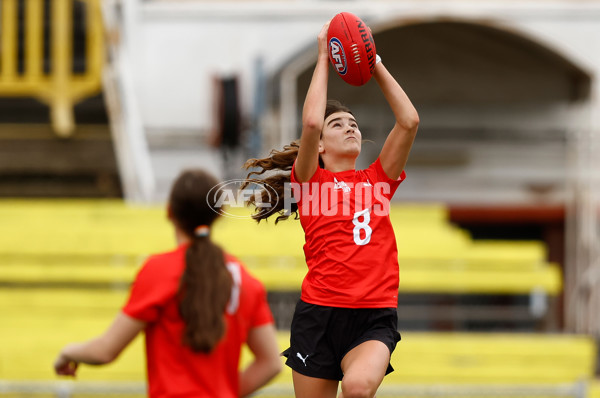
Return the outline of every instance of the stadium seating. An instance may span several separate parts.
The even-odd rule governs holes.
[[[395,370],[384,379],[378,396],[402,396],[421,395],[430,388],[438,388],[437,395],[445,395],[443,389],[460,391],[456,396],[472,395],[478,392],[483,396],[491,394],[503,396],[497,392],[511,387],[515,390],[528,391],[535,397],[549,391],[551,395],[561,394],[561,387],[566,389],[562,393],[575,394],[574,389],[581,388],[588,389],[587,397],[592,398],[597,392],[598,382],[593,380],[597,362],[596,355],[597,346],[593,339],[585,336],[568,335],[507,333],[420,333],[405,333],[392,356],[391,363]],[[284,390],[291,377],[291,371],[286,367],[270,388],[274,390]],[[280,346],[286,349],[289,337],[287,333],[279,333]]]
[[[128,287],[144,257],[151,253],[171,249],[174,245],[172,232],[162,207],[130,207],[120,201],[81,201],[77,200],[37,201],[4,200],[0,202],[0,296],[0,342],[0,396],[12,397],[39,382],[41,390],[55,391],[76,387],[91,390],[98,387],[94,382],[110,381],[109,388],[127,390],[124,396],[133,397],[143,393],[144,367],[142,340],[138,338],[115,363],[102,367],[81,367],[77,383],[57,384],[50,364],[63,343],[92,337],[106,328],[126,299]],[[589,337],[557,334],[487,333],[436,333],[406,332],[392,359],[396,371],[385,379],[380,396],[398,396],[406,389],[444,385],[473,386],[532,384],[536,387],[585,381],[589,398],[598,398],[599,384],[586,382],[592,379],[596,361],[596,345]],[[540,289],[551,295],[560,294],[561,282],[558,266],[545,262],[545,248],[538,242],[473,241],[466,232],[449,224],[443,206],[399,205],[392,210],[392,218],[398,242],[401,268],[401,292],[492,293],[521,294]],[[275,226],[271,220],[258,224],[246,217],[220,219],[214,229],[214,238],[224,247],[244,260],[253,273],[262,280],[270,291],[298,291],[305,270],[302,248],[303,236],[299,222],[283,222]],[[291,396],[291,376],[287,368],[265,392],[266,396]],[[280,347],[285,349],[288,334],[283,330],[280,335]],[[231,213],[247,217],[247,212],[235,208]]]
[[[507,388],[517,391],[530,391],[533,397],[551,390],[551,396],[587,386],[593,378],[596,362],[596,344],[587,336],[540,334],[498,333],[404,333],[392,358],[392,364],[396,370],[385,378],[379,396],[405,396],[415,391],[426,391],[432,388],[460,389],[465,394],[476,391],[485,396]],[[0,395],[23,382],[36,382],[50,391],[78,387],[99,388],[97,383],[104,382],[104,392],[123,392],[122,383],[128,382],[129,398],[143,393],[145,370],[142,338],[140,337],[112,364],[100,367],[81,366],[76,382],[64,385],[66,378],[58,378],[52,374],[51,364],[59,348],[67,342],[89,338],[106,328],[125,297],[122,293],[63,291],[43,290],[36,294],[26,290],[15,290],[0,293],[1,310],[8,322],[0,331],[0,337],[5,343],[0,350]],[[292,397],[291,372],[286,366],[283,371],[265,390],[263,396]],[[597,398],[598,383],[589,384],[588,394],[580,398]],[[290,335],[282,330],[279,335],[280,349],[286,348]],[[246,350],[243,361],[247,362],[250,357]]]
[[[600,380],[596,379],[589,384],[588,388],[588,392],[587,396],[590,398],[600,398]]]
[[[118,201],[95,202],[91,201],[21,202],[4,201],[0,209],[0,215],[4,221],[0,228],[4,238],[0,243],[0,255],[9,259],[0,273],[3,283],[18,283],[39,281],[105,284],[130,282],[142,259],[150,253],[166,250],[174,246],[171,230],[161,207],[131,208]],[[401,270],[400,292],[485,293],[528,294],[537,290],[554,296],[561,291],[561,278],[558,266],[546,263],[544,248],[540,242],[472,241],[466,232],[448,224],[443,207],[406,205],[393,208],[392,219],[397,237]],[[222,218],[215,226],[214,237],[224,248],[242,259],[271,291],[298,290],[306,270],[302,248],[304,241],[303,232],[298,222],[281,222],[276,227],[271,219],[258,225],[247,217],[248,213],[238,209],[234,214],[241,218]]]

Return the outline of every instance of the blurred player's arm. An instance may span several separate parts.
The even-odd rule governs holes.
[[[68,375],[75,376],[78,363],[84,363],[94,365],[106,364],[115,360],[123,350],[137,335],[141,331],[145,328],[146,323],[131,317],[121,312],[116,317],[110,327],[101,335],[86,342],[69,344],[62,349],[54,364],[55,372],[60,375]]]
[[[244,397],[259,389],[267,383],[281,371],[282,367],[278,344],[277,343],[276,331],[273,324],[267,324],[251,329],[248,336],[247,344],[254,356],[254,360],[240,373],[240,396]]]

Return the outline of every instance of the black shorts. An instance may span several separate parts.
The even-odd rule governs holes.
[[[397,330],[397,315],[396,308],[362,308],[358,309],[321,306],[307,303],[301,300],[297,303],[291,326],[290,347],[281,354],[287,357],[286,364],[292,369],[306,376],[334,380],[342,380],[343,374],[341,367],[341,361],[348,352],[365,341],[375,340],[383,342],[388,348],[391,355],[401,337]],[[388,365],[387,374],[393,371],[392,365]]]

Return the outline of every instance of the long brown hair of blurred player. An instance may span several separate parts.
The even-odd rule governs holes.
[[[190,244],[186,252],[186,266],[180,282],[179,294],[180,302],[179,306],[180,314],[186,325],[182,342],[196,352],[209,352],[225,333],[225,322],[224,315],[231,291],[232,279],[225,265],[225,258],[222,249],[210,239],[209,234],[205,232],[219,215],[214,203],[219,194],[209,195],[210,191],[218,185],[218,180],[202,170],[190,170],[181,174],[173,186],[169,200],[169,217],[190,240]]]

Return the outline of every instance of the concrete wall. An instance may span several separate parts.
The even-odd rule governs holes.
[[[595,75],[600,69],[600,51],[595,51],[600,45],[600,2],[570,0],[561,2],[537,1],[420,2],[356,1],[344,4],[324,1],[232,1],[148,1],[140,4],[138,47],[135,57],[139,71],[138,80],[145,118],[150,126],[205,128],[210,117],[210,74],[240,73],[243,77],[246,105],[251,101],[253,62],[257,56],[264,57],[268,73],[279,70],[316,42],[316,34],[324,22],[338,11],[347,10],[357,13],[376,31],[394,24],[419,21],[425,22],[442,18],[451,18],[494,25],[528,37],[563,55],[577,65]]]
[[[357,1],[342,3],[334,1],[154,1],[137,2],[132,54],[136,89],[144,126],[156,135],[168,135],[180,131],[204,137],[213,127],[213,76],[240,75],[243,112],[249,116],[254,110],[256,59],[263,59],[265,76],[270,83],[269,113],[263,115],[263,151],[296,138],[299,132],[298,113],[316,54],[316,35],[324,22],[340,11],[351,11],[362,17],[373,30],[382,57],[414,101],[421,114],[422,124],[409,169],[416,178],[405,189],[405,199],[463,201],[504,202],[520,202],[540,199],[539,191],[550,201],[563,201],[568,158],[567,140],[571,131],[579,129],[598,131],[598,110],[600,61],[600,1]],[[346,85],[331,72],[330,94],[355,105],[367,132],[379,142],[389,125],[389,116],[373,82],[358,90]],[[368,163],[380,149],[376,144],[365,147],[362,163]],[[352,98],[368,98],[371,108]],[[591,110],[584,120],[580,117],[582,107]],[[463,27],[447,35],[449,25]],[[472,58],[452,56],[459,53]]]

